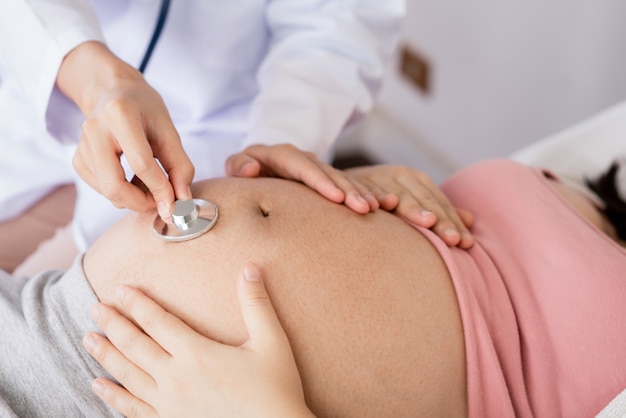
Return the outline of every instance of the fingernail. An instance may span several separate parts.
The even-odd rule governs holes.
[[[429,216],[433,214],[433,212],[428,210],[423,209],[423,210],[420,211],[420,215],[426,217],[424,216]]]
[[[247,281],[251,282],[256,281],[261,281],[261,277],[259,273],[258,269],[251,267],[245,267],[244,270],[244,277]]]
[[[458,235],[457,231],[451,227],[447,227],[444,231],[444,235],[448,236],[449,237]]]
[[[90,312],[90,316],[94,322],[97,322],[100,316],[100,309],[98,305],[94,305],[91,309]]]
[[[83,346],[87,351],[91,353],[94,349],[96,345],[96,341],[94,337],[92,335],[88,334],[82,339]]]
[[[255,160],[249,159],[247,161],[240,165],[239,165],[238,169],[235,174],[239,175],[240,176],[245,176],[246,174],[245,172],[247,167],[252,165]]]
[[[380,208],[380,202],[375,198],[373,194],[369,193],[365,195],[365,197],[366,201],[370,207],[370,210],[373,211],[379,208]]]
[[[241,165],[239,171],[241,172],[245,171],[245,168],[251,164],[251,161],[249,160],[247,161]]]
[[[116,290],[116,295],[119,301],[121,302],[125,299],[126,293],[126,292],[123,286],[118,286]]]
[[[105,389],[104,384],[103,384],[98,380],[94,380],[94,381],[92,384],[92,390],[96,395],[101,396],[104,392]]]
[[[159,215],[162,219],[166,219],[170,217],[171,215],[169,211],[169,206],[166,202],[162,201],[161,201],[157,203],[157,208]]]
[[[191,186],[187,186],[187,195],[191,200],[192,196],[192,191]]]

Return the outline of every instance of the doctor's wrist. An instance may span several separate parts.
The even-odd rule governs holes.
[[[57,76],[57,85],[62,92],[77,105],[84,115],[89,115],[98,102],[100,97],[107,92],[113,90],[121,80],[143,80],[142,74],[136,69],[123,61],[110,51],[106,45],[96,41],[88,41],[77,46],[65,56]]]

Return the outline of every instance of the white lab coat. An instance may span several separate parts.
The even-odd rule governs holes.
[[[405,0],[173,0],[163,32],[145,72],[146,79],[162,95],[185,147],[196,168],[196,180],[223,175],[225,158],[253,143],[269,144],[292,143],[325,159],[330,156],[335,140],[346,125],[371,109],[373,96],[382,78],[387,60],[395,45],[400,20],[404,13]],[[115,54],[135,66],[139,65],[153,32],[160,6],[158,0],[1,0],[0,5],[0,151],[0,222],[16,215],[58,184],[76,182],[79,192],[75,215],[75,236],[80,249],[84,249],[123,213],[79,179],[70,165],[83,119],[77,107],[55,89],[55,79],[63,57],[80,43],[90,40],[104,41]]]

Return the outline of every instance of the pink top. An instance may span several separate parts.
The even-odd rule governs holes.
[[[469,210],[477,219],[472,230],[477,244],[469,251],[449,248],[429,231],[424,233],[438,249],[451,273],[460,307],[465,335],[469,408],[469,417],[589,417],[595,415],[626,387],[626,252],[574,210],[552,187],[540,171],[506,160],[493,160],[470,166],[451,177],[442,187],[455,206]]]

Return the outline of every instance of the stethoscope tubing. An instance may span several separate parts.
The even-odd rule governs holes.
[[[157,22],[150,41],[148,47],[146,51],[139,67],[138,68],[141,73],[145,73],[144,72],[151,57],[154,49],[159,39],[166,21],[170,4],[170,0],[162,0],[158,18]]]

